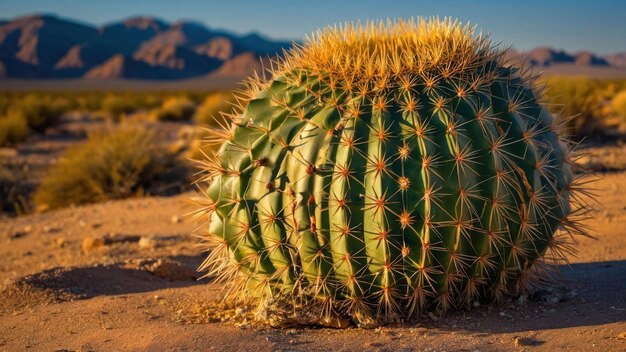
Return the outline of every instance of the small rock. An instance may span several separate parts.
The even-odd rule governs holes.
[[[15,231],[9,235],[9,238],[12,239],[16,239],[24,237],[28,235],[28,232],[22,231]]]
[[[543,289],[533,293],[529,299],[533,302],[546,302],[551,303],[556,299],[558,302],[558,298],[553,294],[553,292]]]
[[[158,243],[157,244],[157,239],[153,236],[143,236],[139,239],[138,244],[138,246],[143,249],[152,249],[157,247]]]
[[[184,266],[178,262],[167,259],[159,259],[147,269],[155,275],[163,278],[175,281],[178,280],[193,280],[197,277],[195,271],[191,269]]]
[[[621,333],[616,337],[619,339],[625,339],[626,341],[626,331],[625,331]]]
[[[96,350],[88,343],[81,345],[79,351],[82,352],[92,352]]]
[[[60,227],[56,227],[47,225],[43,227],[43,232],[48,233],[55,233],[61,231],[61,229]]]
[[[514,345],[515,347],[528,346],[538,346],[540,345],[544,342],[533,338],[515,337],[514,340]]]
[[[97,250],[105,246],[105,239],[101,238],[88,237],[83,240],[82,247],[83,251],[86,253],[96,250]]]
[[[28,225],[23,228],[23,232],[29,233],[32,232],[32,228],[33,229],[31,225]]]
[[[319,321],[320,324],[325,327],[329,327],[333,328],[342,329],[348,328],[350,325],[350,321],[346,319],[337,317],[331,319],[325,318],[321,318]]]
[[[177,215],[173,215],[171,219],[171,223],[176,224],[181,222],[181,218]]]
[[[63,248],[65,245],[65,239],[61,237],[62,238],[56,238],[55,240],[55,244],[57,248]]]

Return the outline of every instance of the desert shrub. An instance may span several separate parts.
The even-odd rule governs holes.
[[[612,98],[611,103],[611,108],[612,112],[616,114],[622,118],[622,120],[626,120],[626,90],[625,90],[618,93]]]
[[[213,126],[220,112],[227,113],[231,112],[233,108],[232,102],[234,101],[234,96],[230,93],[218,92],[207,96],[198,108],[194,116],[195,122],[200,125]]]
[[[13,215],[25,213],[28,209],[28,205],[26,200],[28,197],[29,189],[26,184],[23,170],[18,163],[10,158],[4,157],[0,157],[0,218],[4,215]]]
[[[110,118],[116,121],[120,120],[122,116],[133,112],[136,108],[132,101],[122,96],[116,95],[108,95],[102,99],[101,104],[101,110],[109,115]]]
[[[6,94],[2,94],[1,96],[0,94],[0,115],[4,115],[13,104],[13,100],[8,96]]]
[[[14,146],[25,140],[27,138],[29,131],[28,125],[25,116],[19,111],[11,111],[4,116],[0,116],[0,146],[4,147],[9,146]]]
[[[20,113],[24,116],[29,127],[34,131],[42,133],[48,128],[56,124],[61,116],[65,111],[66,105],[62,99],[54,98],[47,96],[41,96],[32,94],[26,96],[19,102],[9,107],[9,113]]]
[[[614,95],[626,86],[626,81],[622,80],[612,80],[588,78],[570,77],[558,77],[549,79],[548,84],[547,97],[553,112],[558,114],[562,117],[566,117],[575,116],[569,120],[566,127],[570,133],[579,138],[603,134],[603,129],[606,125],[605,120],[609,117],[607,111],[607,107]]]
[[[54,209],[72,205],[83,204],[150,194],[159,194],[170,193],[179,189],[181,184],[185,184],[185,172],[175,155],[159,144],[153,133],[136,127],[123,127],[110,133],[101,132],[90,135],[87,141],[68,150],[56,165],[52,167],[42,181],[36,192],[34,200],[38,210]]]
[[[102,109],[102,102],[104,99],[101,94],[93,93],[88,94],[83,94],[76,97],[75,98],[77,108],[84,111],[88,111],[92,112],[97,111]]]
[[[194,114],[196,107],[195,103],[187,97],[170,97],[165,100],[160,108],[154,110],[151,115],[153,120],[162,121],[168,120],[169,121],[180,121],[189,120]]]

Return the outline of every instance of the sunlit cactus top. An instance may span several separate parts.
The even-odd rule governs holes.
[[[211,251],[202,268],[232,284],[232,292],[267,306],[290,306],[295,313],[316,312],[321,323],[352,321],[360,326],[412,318],[425,311],[441,311],[526,292],[547,275],[544,263],[570,252],[569,235],[586,234],[579,221],[586,206],[577,194],[582,191],[581,176],[551,114],[541,105],[541,94],[528,72],[505,62],[502,50],[492,45],[488,37],[476,34],[474,28],[451,20],[418,20],[343,25],[321,30],[274,62],[264,77],[251,79],[240,97],[240,111],[225,117],[222,126],[212,129],[206,145],[219,144],[219,150],[207,156],[198,216],[208,220],[205,238]]]

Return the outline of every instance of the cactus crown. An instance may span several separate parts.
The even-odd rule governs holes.
[[[571,248],[566,242],[568,235],[587,234],[580,224],[586,205],[580,196],[582,174],[573,161],[570,149],[549,112],[540,104],[541,96],[528,72],[506,64],[501,53],[486,36],[476,35],[473,28],[450,19],[417,20],[337,26],[319,32],[272,64],[268,78],[252,78],[240,98],[240,111],[224,117],[224,125],[213,129],[207,143],[221,146],[203,161],[205,187],[196,215],[208,219],[206,240],[211,252],[202,267],[232,284],[233,291],[253,300],[291,301],[293,305],[320,312],[320,318],[343,317],[360,324],[409,318],[423,311],[447,309],[527,291],[535,283],[545,278],[544,261],[560,257]]]
[[[346,79],[350,81],[367,80],[388,80],[397,78],[404,74],[419,74],[433,69],[450,75],[494,59],[495,54],[488,38],[480,35],[476,36],[474,27],[450,19],[425,21],[412,19],[407,21],[403,20],[380,22],[369,22],[365,25],[348,23],[338,27],[328,28],[319,31],[308,38],[305,45],[289,52],[282,63],[282,70],[289,70],[293,68],[311,68],[313,72],[325,72],[335,79]]]

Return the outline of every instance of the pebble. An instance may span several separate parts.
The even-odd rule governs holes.
[[[157,247],[158,246],[157,239],[153,236],[143,236],[139,239],[138,244],[138,246],[143,249],[152,249]]]
[[[60,237],[55,239],[55,244],[57,248],[62,248],[64,247],[66,243],[64,238]]]
[[[54,233],[59,232],[63,229],[60,227],[56,227],[47,225],[43,227],[43,232],[46,233]]]
[[[105,240],[102,238],[98,238],[88,237],[83,240],[82,247],[83,251],[86,253],[99,249],[105,246]]]
[[[178,262],[166,259],[159,259],[147,269],[157,276],[167,279],[172,280],[192,280],[196,278],[196,274],[194,270],[184,266]]]
[[[171,223],[176,224],[181,222],[181,218],[177,215],[173,215],[171,219]]]
[[[24,231],[15,231],[9,235],[9,238],[12,239],[16,239],[24,237],[27,235],[28,235],[28,233]]]

